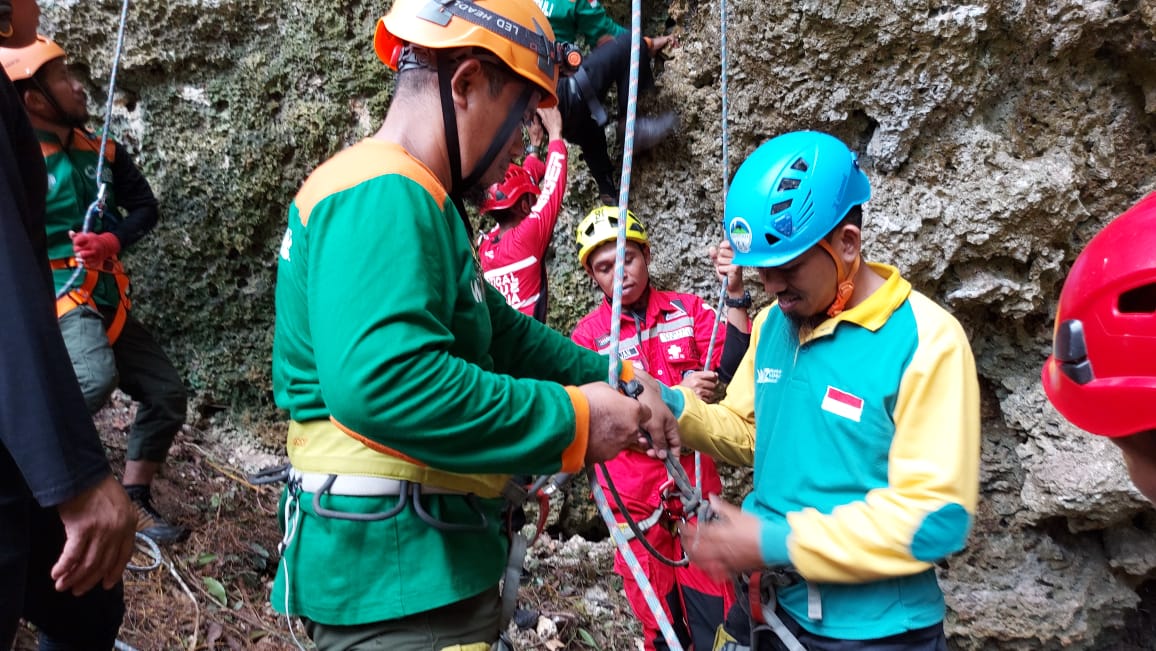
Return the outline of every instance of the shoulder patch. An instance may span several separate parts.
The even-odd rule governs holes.
[[[370,179],[391,174],[397,174],[410,179],[422,186],[435,200],[438,204],[444,206],[447,195],[445,188],[429,169],[398,144],[369,138],[362,141],[340,152],[315,169],[306,180],[294,199],[299,211],[302,224],[307,226],[311,210],[326,197],[355,186]]]

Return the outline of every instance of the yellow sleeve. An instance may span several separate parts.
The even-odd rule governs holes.
[[[716,404],[709,404],[702,401],[689,389],[682,387],[673,388],[682,396],[682,413],[672,405],[673,412],[678,415],[678,422],[684,445],[734,465],[752,466],[755,440],[754,410],[755,354],[761,329],[771,308],[766,308],[754,319],[750,344],[734,374],[722,400]]]
[[[789,514],[786,544],[791,562],[806,579],[821,582],[862,582],[917,573],[964,547],[978,499],[980,441],[979,390],[974,359],[964,331],[956,320],[924,296],[912,292],[910,302],[916,318],[919,342],[915,355],[902,377],[894,416],[895,432],[889,456],[889,486],[868,492],[865,500],[839,506],[826,516],[812,508]]]

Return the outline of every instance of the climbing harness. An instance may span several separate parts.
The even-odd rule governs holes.
[[[82,230],[85,234],[91,231],[94,216],[104,220],[107,185],[103,178],[104,155],[108,145],[108,136],[111,126],[111,120],[117,73],[122,55],[129,0],[124,0],[122,4],[119,26],[110,75],[103,127],[94,178],[99,185],[96,199],[92,202],[86,211]],[[75,263],[73,273],[56,294],[58,300],[66,297],[85,270],[83,262],[72,259]],[[110,329],[110,343],[114,340]],[[88,284],[89,278],[85,278],[84,285]],[[58,301],[58,315],[61,306]],[[121,281],[118,276],[118,286]]]
[[[81,261],[74,257],[50,260],[51,270],[75,269],[68,283],[72,283],[79,273],[84,273],[84,281],[79,287],[69,290],[67,284],[57,296],[56,303],[57,319],[77,308],[87,306],[99,313],[99,309],[93,297],[93,293],[102,273],[113,275],[118,289],[119,297],[115,313],[106,333],[110,346],[116,342],[126,321],[131,303],[128,293],[130,281],[120,261],[115,258],[106,259],[99,267],[85,267]]]

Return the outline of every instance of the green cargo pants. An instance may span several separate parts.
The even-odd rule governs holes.
[[[114,345],[109,346],[106,330],[115,310],[102,308],[101,314],[86,305],[67,312],[59,321],[71,361],[90,413],[94,413],[102,408],[115,388],[119,387],[139,404],[135,420],[128,436],[127,459],[160,462],[164,461],[173,439],[185,421],[187,401],[187,391],[176,369],[148,330],[129,313],[121,334]]]

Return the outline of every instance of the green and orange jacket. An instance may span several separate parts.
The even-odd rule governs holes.
[[[98,185],[95,177],[101,137],[90,131],[78,128],[72,131],[67,142],[63,142],[52,132],[36,130],[48,175],[45,221],[49,260],[61,260],[73,257],[73,246],[68,231],[82,232],[87,209],[97,197]],[[122,145],[110,139],[105,148],[102,176],[107,184],[104,219],[92,219],[91,232],[112,231],[120,242],[122,252],[137,242],[156,226],[158,219],[158,202],[150,186]],[[116,306],[120,301],[120,295],[114,278],[109,274],[102,273],[93,293],[93,299],[99,306]],[[55,287],[58,292],[72,275],[72,269],[56,269],[53,273]]]
[[[558,41],[575,42],[580,35],[584,40],[588,48],[595,48],[601,39],[607,36],[614,37],[628,31],[607,15],[599,0],[535,0],[539,7],[547,17]]]
[[[809,619],[807,585],[799,584],[779,590],[779,602],[808,632],[839,639],[873,639],[931,625],[943,620],[945,607],[932,564],[964,548],[977,503],[980,442],[978,381],[973,356],[963,329],[949,313],[912,288],[892,266],[870,265],[886,282],[859,305],[823,322],[803,340],[777,305],[764,310],[755,320],[750,346],[720,404],[708,405],[683,388],[664,389],[664,399],[678,417],[684,444],[726,461],[754,467],[754,484],[742,507],[762,520],[761,553],[768,567],[792,566],[820,592],[822,619]]]
[[[448,479],[477,483],[488,525],[484,531],[448,533],[430,528],[409,509],[386,521],[367,523],[315,518],[309,494],[300,499],[304,513],[275,584],[272,602],[278,609],[332,625],[350,625],[396,618],[451,603],[495,586],[504,566],[507,541],[498,524],[502,501],[493,490],[510,474],[542,474],[578,471],[585,457],[589,409],[576,385],[605,379],[609,359],[579,347],[542,324],[510,308],[499,292],[486,283],[462,219],[433,173],[397,144],[369,138],[338,154],[311,174],[291,205],[278,262],[273,368],[275,401],[294,421],[286,444],[293,465],[308,472],[373,475],[412,480],[428,472]],[[477,521],[460,495],[427,495],[422,504],[452,521]],[[386,510],[397,498],[329,496],[326,505],[347,510]]]

